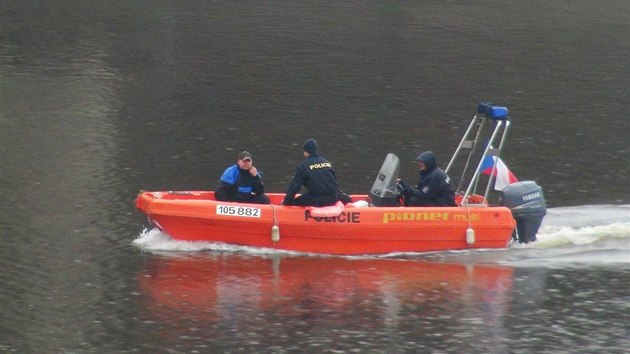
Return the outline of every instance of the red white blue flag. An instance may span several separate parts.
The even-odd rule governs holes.
[[[509,169],[506,165],[500,158],[493,156],[486,156],[481,166],[481,173],[486,175],[490,175],[493,170],[494,163],[496,160],[496,165],[493,176],[496,176],[495,183],[495,190],[503,190],[506,186],[519,181],[516,177]]]

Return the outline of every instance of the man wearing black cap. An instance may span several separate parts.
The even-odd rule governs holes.
[[[251,203],[270,204],[270,198],[264,194],[264,185],[261,177],[253,163],[252,155],[247,151],[242,151],[238,156],[236,163],[226,169],[220,179],[219,184],[215,191],[215,199],[221,201],[231,201],[245,203]]]
[[[406,206],[456,206],[454,195],[455,189],[451,182],[450,177],[442,170],[437,165],[437,159],[434,153],[430,151],[426,151],[416,157],[420,172],[420,179],[418,185],[414,188],[409,187],[400,180],[398,181],[400,188],[404,197]]]
[[[337,193],[337,188],[338,184],[335,175],[335,171],[330,162],[318,154],[318,143],[313,139],[309,139],[304,142],[303,148],[305,160],[298,165],[295,171],[294,177],[287,190],[283,203],[285,205],[310,206],[326,206],[335,204],[339,199]],[[308,191],[297,198],[294,197],[300,190],[303,185]]]

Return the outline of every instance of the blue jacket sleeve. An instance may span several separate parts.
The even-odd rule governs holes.
[[[220,181],[229,185],[233,185],[236,183],[238,175],[238,165],[234,164],[226,169],[220,179]]]
[[[237,165],[233,165],[226,169],[220,179],[219,185],[215,188],[215,199],[222,201],[229,201],[233,200],[236,194],[236,188],[235,184],[237,179],[238,174]],[[236,170],[234,167],[236,166]]]

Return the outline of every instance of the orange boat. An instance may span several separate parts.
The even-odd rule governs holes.
[[[347,205],[335,216],[315,216],[319,208],[310,208],[279,205],[285,194],[270,194],[272,205],[257,205],[215,201],[213,191],[193,191],[188,192],[142,192],[137,199],[137,207],[148,216],[152,224],[170,235],[173,239],[191,241],[210,241],[249,246],[313,253],[342,254],[370,254],[400,252],[418,252],[453,249],[478,248],[505,248],[516,225],[511,212],[507,207],[354,207],[352,203]],[[475,233],[475,240],[469,244],[466,239],[466,232],[470,227]],[[368,195],[353,196],[353,201],[367,201]]]
[[[475,193],[481,173],[482,162],[488,157],[496,156],[496,162],[509,125],[506,108],[482,103],[446,169],[447,174],[462,150],[468,150],[468,158],[461,174],[465,176],[479,139],[484,125],[488,122],[496,124],[489,142],[481,152],[479,165],[472,175],[466,191],[458,191],[459,207],[401,207],[395,182],[398,176],[399,162],[395,154],[388,154],[369,195],[352,195],[352,203],[322,208],[287,206],[281,205],[284,194],[270,193],[271,205],[233,203],[216,201],[213,191],[142,191],[136,199],[136,207],[149,218],[151,224],[178,240],[193,241],[206,241],[310,253],[343,254],[377,254],[397,252],[418,252],[475,248],[505,248],[516,229],[520,239],[530,240],[534,238],[545,212],[542,190],[532,181],[516,182],[501,191],[502,205],[490,206],[487,201],[492,178],[488,178],[486,193],[481,195]],[[492,143],[501,136],[499,148],[492,148]],[[496,175],[495,166],[490,176]]]

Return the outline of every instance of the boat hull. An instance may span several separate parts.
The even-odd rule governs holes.
[[[515,222],[510,209],[503,207],[474,206],[462,207],[365,207],[361,208],[348,204],[338,216],[316,217],[308,208],[280,205],[283,195],[270,193],[272,204],[268,205],[235,203],[215,201],[212,191],[193,191],[189,192],[141,192],[136,199],[136,207],[147,216],[151,223],[177,240],[214,242],[301,252],[348,255],[367,254],[379,254],[397,252],[419,252],[476,248],[506,248],[515,226]],[[475,241],[469,245],[466,235],[469,228],[474,230]],[[279,226],[279,238],[276,243],[272,238],[273,225]],[[352,201],[367,200],[366,195],[354,195]]]

